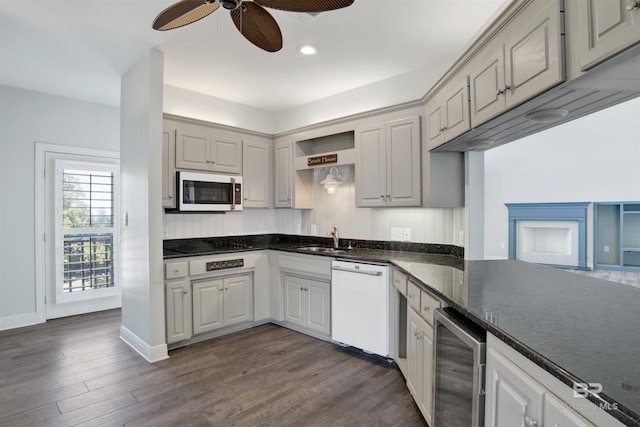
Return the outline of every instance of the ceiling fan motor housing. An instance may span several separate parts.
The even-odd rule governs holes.
[[[222,6],[224,8],[228,10],[234,10],[238,8],[241,4],[243,0],[219,0],[219,2]]]

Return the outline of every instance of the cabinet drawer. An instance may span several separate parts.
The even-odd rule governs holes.
[[[395,268],[393,271],[393,282],[394,286],[400,293],[406,297],[407,293],[407,276]]]
[[[437,299],[427,292],[421,290],[421,296],[420,313],[423,318],[431,325],[433,325],[433,321],[434,311],[439,308],[440,308],[441,304],[440,300]]]
[[[419,313],[420,311],[420,296],[421,292],[417,284],[414,283],[410,280],[408,280],[407,285],[407,292],[406,296],[408,304],[412,307]]]
[[[188,262],[173,262],[171,263],[165,263],[165,279],[173,279],[186,277],[188,274]]]

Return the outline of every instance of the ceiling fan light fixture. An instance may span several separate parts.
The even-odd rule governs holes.
[[[309,56],[314,55],[318,53],[317,49],[314,46],[306,44],[308,45],[303,45],[298,48],[298,51],[302,54],[306,56]]]
[[[225,9],[230,10],[234,10],[238,8],[242,3],[242,0],[219,0],[219,2],[222,6]]]

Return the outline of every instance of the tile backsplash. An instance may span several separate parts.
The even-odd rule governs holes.
[[[392,240],[391,227],[409,229],[411,242],[462,245],[458,240],[459,232],[464,230],[464,208],[445,208],[437,209],[415,208],[356,208],[355,203],[355,186],[353,180],[353,166],[340,166],[340,172],[345,178],[345,183],[339,187],[335,195],[328,195],[319,184],[314,187],[314,210],[280,209],[246,209],[241,212],[218,214],[164,214],[164,239],[171,239],[201,237],[213,237],[249,234],[268,234],[272,233],[325,236],[334,226],[338,228],[341,238],[377,240]],[[319,183],[326,176],[327,170],[319,169],[314,172],[314,182]]]

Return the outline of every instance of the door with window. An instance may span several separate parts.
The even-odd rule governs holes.
[[[45,176],[46,220],[45,242],[46,250],[46,314],[48,319],[120,307],[119,266],[119,229],[118,225],[119,191],[119,160],[54,153],[47,153]]]

